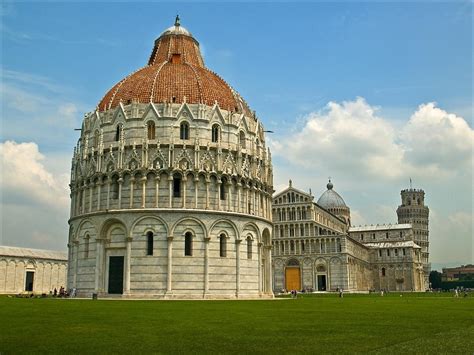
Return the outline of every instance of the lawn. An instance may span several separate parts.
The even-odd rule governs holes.
[[[378,295],[353,295],[346,294],[342,300],[335,295],[308,295],[293,299],[282,299],[259,301],[141,301],[42,299],[21,299],[0,297],[0,354],[29,353],[176,353],[347,353],[459,353],[472,354],[474,350],[474,297],[457,298],[447,295],[406,294],[401,297],[393,293],[382,297]]]

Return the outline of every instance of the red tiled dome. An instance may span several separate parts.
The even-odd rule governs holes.
[[[178,21],[175,25],[164,31],[156,41],[147,66],[140,69],[126,77],[109,90],[98,105],[100,112],[118,106],[120,102],[128,103],[133,100],[143,103],[160,103],[167,102],[184,103],[201,103],[211,106],[217,102],[220,108],[231,111],[243,112],[247,115],[251,115],[250,109],[238,94],[220,77],[205,67],[199,48],[199,44],[186,29],[180,26]]]

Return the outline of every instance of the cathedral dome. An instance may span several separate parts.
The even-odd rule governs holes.
[[[190,32],[181,26],[177,17],[175,25],[165,30],[156,41],[147,65],[130,74],[113,86],[104,96],[98,105],[98,111],[105,111],[117,107],[121,102],[125,104],[133,102],[144,103],[162,103],[166,102],[177,103],[204,104],[211,106],[217,103],[221,109],[243,113],[247,116],[252,116],[251,110],[237,92],[230,87],[224,80],[215,73],[206,68],[199,48],[199,44],[193,37]]]
[[[333,190],[333,185],[330,179],[327,185],[327,191],[324,192],[318,200],[317,203],[320,206],[326,209],[329,209],[341,207],[347,207],[343,199],[337,192]]]

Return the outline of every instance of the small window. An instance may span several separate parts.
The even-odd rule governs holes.
[[[385,268],[382,268],[381,272],[382,270],[382,275],[383,277],[386,276],[386,272]]]
[[[394,252],[395,252],[395,256],[398,256],[398,249],[395,249]]]
[[[382,257],[382,249],[379,249],[379,257]]]
[[[188,140],[189,138],[189,124],[186,122],[182,122],[180,125],[180,139],[184,140]]]
[[[401,230],[399,234],[400,238],[403,238],[403,234]]]
[[[219,136],[220,130],[219,125],[215,124],[212,127],[212,142],[218,142],[219,140]]]
[[[151,231],[147,233],[147,255],[153,255],[153,248],[154,238],[153,231],[152,233]]]
[[[119,141],[120,139],[121,132],[122,128],[121,125],[117,125],[116,129],[115,140],[115,141]]]
[[[360,239],[362,242],[364,240],[364,236],[365,235],[361,234]]]
[[[404,247],[402,250],[403,255],[405,256],[406,254],[406,250]]]
[[[154,140],[155,138],[155,123],[153,121],[149,121],[147,124],[147,135],[149,140]]]
[[[221,234],[219,238],[220,246],[220,257],[226,257],[227,245],[227,239],[225,235],[223,234]]]
[[[185,250],[184,255],[187,256],[192,256],[193,249],[192,240],[193,237],[191,233],[189,232],[188,231],[185,235]]]
[[[389,237],[389,233],[387,231],[386,236],[387,240]]]
[[[221,181],[220,188],[219,186],[220,192],[220,198],[221,200],[225,200],[226,198],[226,187],[227,181],[224,177]]]
[[[181,197],[181,177],[178,175],[174,175],[173,178],[173,197]]]
[[[375,233],[372,234],[372,239],[375,239]]]
[[[252,259],[252,241],[251,237],[247,237],[247,259]]]
[[[387,255],[389,258],[390,254],[390,249],[387,249]]]

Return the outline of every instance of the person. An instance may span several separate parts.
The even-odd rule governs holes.
[[[455,290],[454,297],[458,297],[459,296],[457,287]]]
[[[57,292],[58,293],[56,288],[54,288],[53,295],[55,298],[57,296]]]
[[[381,293],[382,298],[384,295],[384,290],[382,288]]]
[[[73,286],[71,294],[71,298],[75,298],[76,296],[76,288],[74,287]]]
[[[342,298],[343,298],[343,290],[344,289],[340,288],[339,293],[339,297]]]

